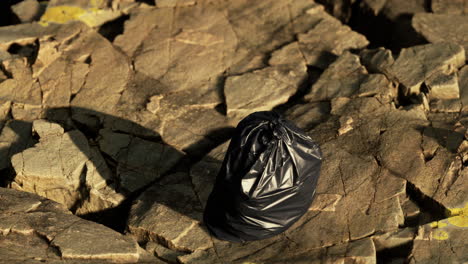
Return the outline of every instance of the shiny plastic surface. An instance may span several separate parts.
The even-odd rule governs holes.
[[[211,233],[219,239],[237,242],[264,239],[278,234],[284,231],[306,213],[313,199],[320,171],[322,155],[318,145],[308,136],[293,124],[282,118],[275,112],[257,112],[248,116],[239,123],[231,142],[204,211],[204,221]]]

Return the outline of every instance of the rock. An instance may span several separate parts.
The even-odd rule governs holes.
[[[194,190],[203,207],[205,206],[209,196],[212,190],[218,173],[221,167],[224,157],[229,145],[229,142],[225,142],[212,150],[199,162],[192,166],[190,170],[190,175]]]
[[[359,5],[362,7],[367,8],[372,11],[374,16],[377,16],[384,7],[387,1],[388,0],[365,0]]]
[[[304,65],[299,65],[295,68],[285,67],[271,67],[238,76],[227,77],[224,92],[226,98],[227,110],[227,114],[231,116],[238,116],[240,119],[253,112],[270,110],[274,107],[287,101],[298,89],[299,85],[305,77],[307,69]]]
[[[139,258],[138,249],[136,242],[104,226],[74,216],[61,205],[36,195],[9,189],[0,188],[0,216],[1,220],[0,225],[0,244],[7,246],[7,259],[19,261],[26,261],[29,255],[37,261],[59,260],[66,259],[83,261],[88,264],[87,260],[94,260],[118,262],[137,262]],[[19,243],[23,243],[21,247],[15,248]],[[93,243],[93,247],[89,247],[89,243]]]
[[[40,37],[52,34],[60,27],[56,25],[45,27],[38,24],[34,23],[32,24],[22,24],[3,27],[0,28],[0,50],[7,51],[10,46],[14,43],[21,45],[25,45],[33,43],[39,37]]]
[[[434,0],[432,1],[431,2],[431,8],[434,13],[453,14],[468,14],[468,2],[465,0],[455,0],[451,1],[443,0]]]
[[[63,24],[72,21],[82,21],[90,27],[97,27],[107,22],[115,19],[122,15],[122,10],[116,10],[107,7],[107,3],[104,1],[81,1],[59,0],[52,0],[47,6],[45,12],[40,19],[40,24],[46,26],[52,23],[58,23]]]
[[[463,65],[465,60],[465,53],[462,47],[458,45],[450,43],[438,43],[434,44],[430,44],[417,46],[405,49],[403,49],[394,64],[389,68],[389,72],[393,78],[403,86],[405,94],[418,94],[420,91],[420,85],[430,76],[438,72],[444,72],[448,74]]]
[[[360,85],[359,89],[356,94],[359,97],[367,97],[372,96],[378,98],[382,102],[389,103],[397,97],[397,90],[395,86],[382,74],[370,74],[363,81]]]
[[[456,99],[460,98],[460,93],[457,79],[456,74],[446,75],[440,73],[430,76],[425,82],[429,90],[429,99]]]
[[[465,48],[465,54],[468,50],[468,33],[466,33],[468,29],[468,19],[465,15],[445,14],[420,13],[413,16],[412,25],[416,31],[424,36],[428,41],[433,43],[442,42],[450,42],[455,43]]]
[[[404,228],[396,231],[374,236],[373,239],[375,246],[377,251],[394,248],[396,248],[412,241],[416,235],[416,230],[413,228]]]
[[[394,59],[391,51],[387,49],[381,48],[376,49],[369,49],[371,50],[366,49],[362,50],[359,55],[362,63],[370,73],[382,73],[388,76],[388,68],[394,63]]]
[[[309,209],[311,211],[335,211],[336,206],[339,201],[341,200],[342,196],[337,194],[316,194],[316,199],[315,197]]]
[[[464,66],[459,72],[458,84],[460,89],[460,98],[462,105],[462,111],[464,112],[468,112],[468,66]]]
[[[171,7],[180,7],[191,6],[196,4],[196,1],[194,0],[155,0],[156,4],[156,5],[158,8]]]
[[[290,120],[294,120],[295,125],[306,131],[312,128],[328,118],[330,113],[330,103],[326,102],[310,102],[312,103],[298,104],[291,107],[285,111],[284,116]]]
[[[147,243],[146,248],[147,251],[153,252],[154,255],[161,259],[165,260],[169,262],[177,262],[177,257],[187,255],[184,253],[169,249],[157,243],[151,241]]]
[[[22,23],[26,23],[31,22],[37,20],[41,16],[43,11],[41,6],[38,1],[34,0],[25,0],[21,2],[12,6],[12,10]]]
[[[0,134],[0,151],[1,155],[0,164],[0,169],[5,169],[11,166],[10,162],[10,158],[14,155],[33,145],[32,135],[31,130],[31,124],[26,122],[15,120],[7,121]]]
[[[435,99],[437,100],[432,100],[430,103],[430,107],[431,111],[440,112],[458,113],[461,109],[461,104],[460,100],[456,99]]]
[[[352,95],[358,90],[361,83],[364,79],[367,72],[365,68],[359,63],[359,57],[348,52],[346,52],[341,56],[324,71],[317,82],[313,84],[311,90],[304,98],[310,101],[316,101],[329,100],[335,97],[347,97]]]
[[[17,174],[15,178],[13,187],[17,189],[35,193],[60,203],[80,214],[98,211],[116,206],[125,198],[113,189],[111,173],[99,152],[89,146],[87,139],[80,131],[74,130],[64,133],[62,128],[56,124],[47,123],[46,121],[39,120],[33,122],[33,129],[39,136],[39,142],[32,147],[13,155],[11,162]]]
[[[255,253],[242,260],[247,262],[234,262],[237,263],[303,263],[322,263],[325,261],[332,263],[344,263],[348,262],[353,263],[376,263],[376,255],[374,243],[368,238],[359,240],[348,243],[339,244],[328,247],[312,249],[304,252],[296,251],[297,250],[294,244],[278,243],[269,246],[264,250]],[[278,255],[278,252],[282,252],[283,253]]]
[[[12,58],[14,59],[3,61],[2,64],[6,71],[10,72],[12,77],[0,83],[0,101],[4,102],[9,101],[13,102],[12,109],[12,114],[15,119],[24,120],[32,120],[40,117],[41,113],[41,91],[39,83],[36,80],[32,78],[32,72],[28,65],[26,58]]]
[[[299,46],[308,65],[312,65],[321,68],[326,68],[329,64],[333,62],[336,57],[342,55],[344,51],[352,49],[361,49],[367,46],[369,42],[367,40],[363,35],[353,31],[347,26],[342,24],[336,19],[331,18],[329,19],[324,19],[312,29],[306,33],[298,35]]]
[[[215,250],[211,249],[205,251],[201,250],[197,250],[193,253],[188,255],[178,257],[178,261],[181,263],[186,264],[193,264],[214,263],[219,263],[219,259],[216,255],[216,254]]]
[[[212,247],[211,239],[207,232],[201,225],[201,221],[202,209],[199,201],[192,188],[190,183],[185,180],[180,183],[168,184],[163,185],[155,184],[138,197],[132,206],[128,223],[128,227],[131,233],[135,235],[141,241],[162,241],[168,248],[185,252],[192,252],[196,250],[204,250]],[[188,176],[186,174],[182,174],[183,178]],[[174,177],[174,174],[167,177]]]
[[[437,259],[443,259],[452,263],[462,263],[467,261],[468,257],[464,249],[468,246],[465,238],[467,234],[466,227],[466,219],[464,225],[457,225],[460,223],[451,217],[446,219],[445,219],[419,227],[418,234],[414,240],[413,247],[411,252],[410,263],[436,263]]]
[[[118,163],[117,168],[117,175],[120,180],[120,186],[129,192],[133,192],[145,186],[159,178],[163,174],[172,168],[182,158],[184,154],[166,145],[141,139],[127,134],[115,133],[109,130],[105,129],[100,131],[100,136],[99,145],[101,150],[112,158]]]

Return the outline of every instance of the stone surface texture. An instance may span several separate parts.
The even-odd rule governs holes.
[[[468,195],[468,67],[466,63],[466,1],[344,0],[231,1],[211,0],[167,0],[145,1],[123,0],[57,0],[41,2],[25,0],[10,8],[17,16],[17,24],[0,27],[0,263],[243,263],[468,263],[466,238]],[[274,110],[293,122],[320,145],[324,157],[315,198],[306,214],[283,234],[264,240],[241,243],[231,243],[214,238],[203,225],[203,211],[237,123],[251,112]],[[366,25],[378,31],[378,37],[358,27],[363,14]],[[400,40],[396,44],[375,41],[383,34]],[[409,29],[405,34],[394,34],[397,26],[418,31],[424,39]],[[46,11],[39,18],[32,8],[38,4]]]

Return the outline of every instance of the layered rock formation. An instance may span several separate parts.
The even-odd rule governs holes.
[[[26,0],[11,9],[26,23],[0,27],[0,185],[0,207],[0,258],[8,263],[62,262],[79,263],[123,262],[128,263],[401,263],[430,263],[435,260],[446,263],[468,262],[466,239],[468,183],[468,67],[466,63],[466,33],[462,30],[447,30],[454,23],[463,27],[466,19],[463,10],[452,16],[454,7],[432,0],[432,13],[417,13],[412,19],[412,27],[429,42],[392,51],[383,47],[369,49],[369,40],[326,12],[323,6],[311,0],[289,1],[85,1],[51,1],[40,15],[21,13],[22,5],[38,5],[35,1]],[[202,213],[237,122],[249,113],[274,109],[295,123],[320,144],[324,157],[316,197],[307,214],[285,233],[266,240],[237,244],[217,240],[208,233],[202,222]],[[361,6],[389,17],[396,16],[412,6],[395,6],[389,1],[362,1]],[[116,230],[85,219],[93,220],[112,227]]]

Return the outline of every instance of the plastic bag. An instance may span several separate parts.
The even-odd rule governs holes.
[[[204,222],[212,234],[219,239],[237,242],[256,240],[268,238],[285,231],[303,215],[307,212],[314,197],[316,187],[319,176],[322,156],[319,147],[311,138],[290,122],[281,118],[276,112],[257,112],[248,116],[239,123],[232,138],[224,160],[205,208],[204,217]]]

